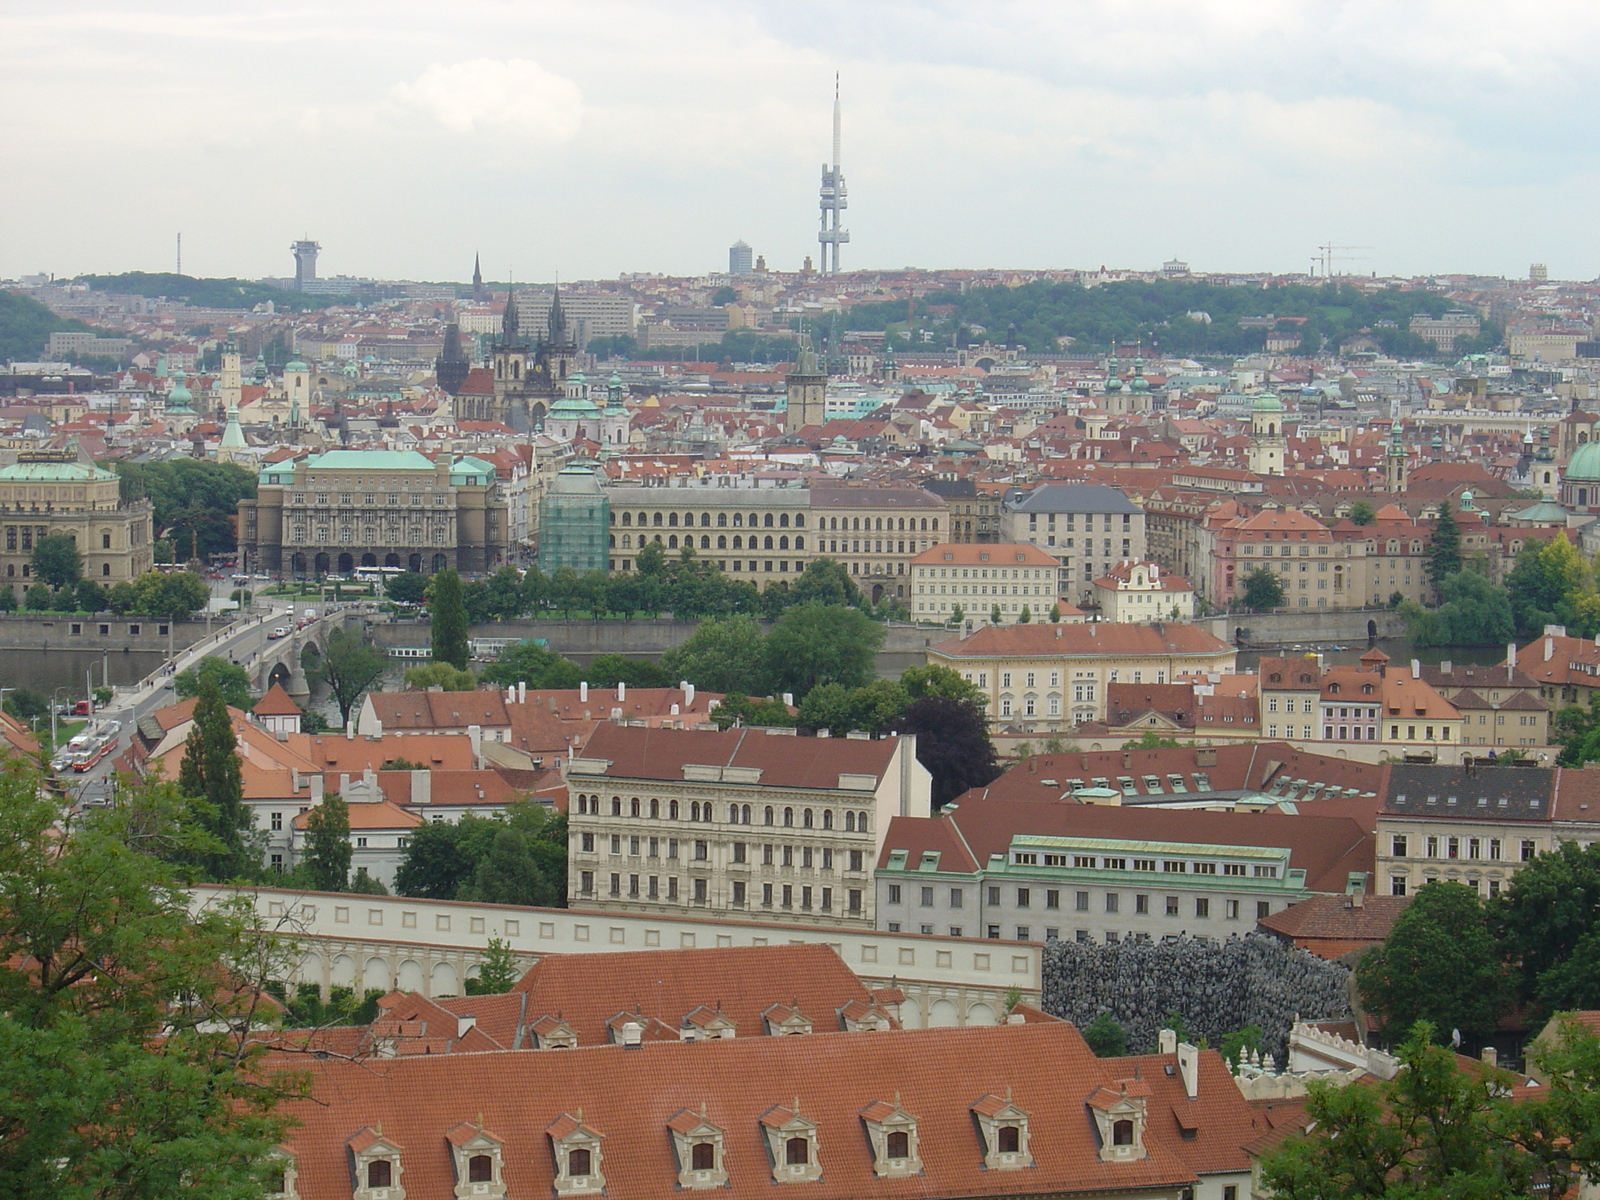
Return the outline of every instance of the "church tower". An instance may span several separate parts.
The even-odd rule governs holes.
[[[475,302],[486,302],[489,298],[488,292],[484,285],[482,277],[480,256],[476,252],[472,280],[472,297]]]
[[[561,304],[559,289],[557,284],[548,317],[546,339],[541,348],[544,369],[547,374],[548,382],[557,395],[561,394],[562,386],[574,370],[578,352],[578,347],[565,310]]]
[[[1283,407],[1281,402],[1272,392],[1261,392],[1252,404],[1252,425],[1248,453],[1248,470],[1257,475],[1282,475],[1284,471],[1285,443],[1283,432]]]
[[[219,406],[224,415],[228,410],[238,408],[242,401],[242,383],[241,356],[236,344],[230,337],[222,349],[219,385]]]
[[[514,286],[509,289],[502,320],[501,338],[492,347],[493,384],[494,390],[493,412],[486,411],[482,400],[469,401],[470,411],[457,410],[457,418],[480,420],[487,419],[505,421],[514,399],[525,389],[530,347],[522,339],[519,326],[520,320]]]
[[[806,426],[821,426],[826,420],[826,376],[820,368],[817,356],[807,336],[802,334],[795,369],[786,376],[786,394],[785,433],[796,434]]]
[[[1391,438],[1386,451],[1384,468],[1386,491],[1395,494],[1403,493],[1406,489],[1407,477],[1407,448],[1403,439],[1403,433],[1400,421],[1397,416],[1392,423]]]

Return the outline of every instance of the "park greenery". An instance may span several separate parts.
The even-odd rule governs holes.
[[[148,498],[152,506],[152,522],[158,538],[168,541],[185,560],[232,552],[237,548],[233,521],[239,501],[256,496],[257,481],[255,473],[238,464],[187,458],[139,463],[119,460],[104,464],[119,476],[121,498],[126,502]]]
[[[20,1200],[55,1200],[64,1196],[159,1200],[178,1195],[203,1195],[216,1200],[260,1200],[287,1125],[277,1108],[307,1091],[308,1079],[292,1065],[267,1059],[257,1031],[275,1019],[264,989],[291,967],[287,947],[256,931],[248,900],[191,910],[182,862],[206,861],[217,849],[171,783],[139,784],[122,806],[82,815],[58,802],[34,764],[15,754],[0,759],[0,1194]]]
[[[47,307],[33,298],[9,291],[0,291],[0,362],[36,362],[45,360],[50,334],[59,331],[89,332],[104,336],[105,332],[77,320],[57,316]]]
[[[248,712],[254,704],[251,678],[246,669],[230,660],[208,654],[195,665],[177,674],[173,680],[173,689],[178,699],[182,700],[199,694],[202,680],[210,680],[215,683],[225,704],[236,709]]]
[[[564,906],[566,896],[567,844],[566,817],[534,802],[518,801],[507,806],[504,813],[484,818],[470,813],[456,823],[425,823],[412,831],[404,858],[395,876],[395,890],[400,895],[423,899],[458,900],[540,906]]]
[[[1532,1196],[1561,1200],[1600,1178],[1600,1039],[1576,1021],[1567,1021],[1557,1037],[1534,1044],[1531,1056],[1546,1084],[1538,1089],[1517,1089],[1524,1077],[1484,1065],[1464,1067],[1449,1047],[1434,1042],[1444,1032],[1424,1021],[1413,1026],[1398,1049],[1401,1068],[1392,1079],[1337,1086],[1320,1081],[1310,1083],[1305,1131],[1289,1138],[1263,1158],[1261,1180],[1267,1193],[1281,1200],[1507,1200]]]
[[[278,310],[301,311],[325,307],[339,302],[339,297],[287,291],[259,282],[234,278],[203,278],[167,272],[135,271],[112,275],[83,275],[77,280],[97,290],[113,293],[179,300],[199,308],[246,310],[270,301]]]
[[[1501,1018],[1518,1007],[1535,1020],[1564,1011],[1600,1008],[1600,848],[1563,843],[1522,866],[1501,895],[1482,899],[1473,888],[1451,882],[1426,883],[1399,917],[1387,941],[1362,957],[1355,976],[1364,1004],[1377,1015],[1388,1035],[1398,1042],[1418,1020],[1444,1031],[1459,1031],[1465,1042],[1476,1045],[1489,1041]]]

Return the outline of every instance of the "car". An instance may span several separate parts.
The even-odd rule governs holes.
[[[290,632],[289,628],[281,625],[272,629],[268,635],[269,640],[274,640],[283,638],[288,636]]]

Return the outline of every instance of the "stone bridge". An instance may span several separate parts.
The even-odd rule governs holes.
[[[281,684],[296,703],[303,703],[310,698],[310,685],[300,662],[305,645],[314,645],[319,653],[324,651],[332,622],[324,616],[280,639],[268,641],[256,660],[249,667],[256,690],[263,693],[274,684]],[[285,614],[283,621],[292,627],[294,618]]]

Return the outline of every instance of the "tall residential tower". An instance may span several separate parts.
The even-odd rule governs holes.
[[[821,274],[837,273],[840,269],[839,250],[841,244],[851,241],[849,231],[841,227],[841,214],[847,207],[847,190],[840,166],[841,114],[838,78],[836,74],[836,90],[833,114],[832,166],[823,163],[819,199],[821,225],[819,233],[820,259]]]

